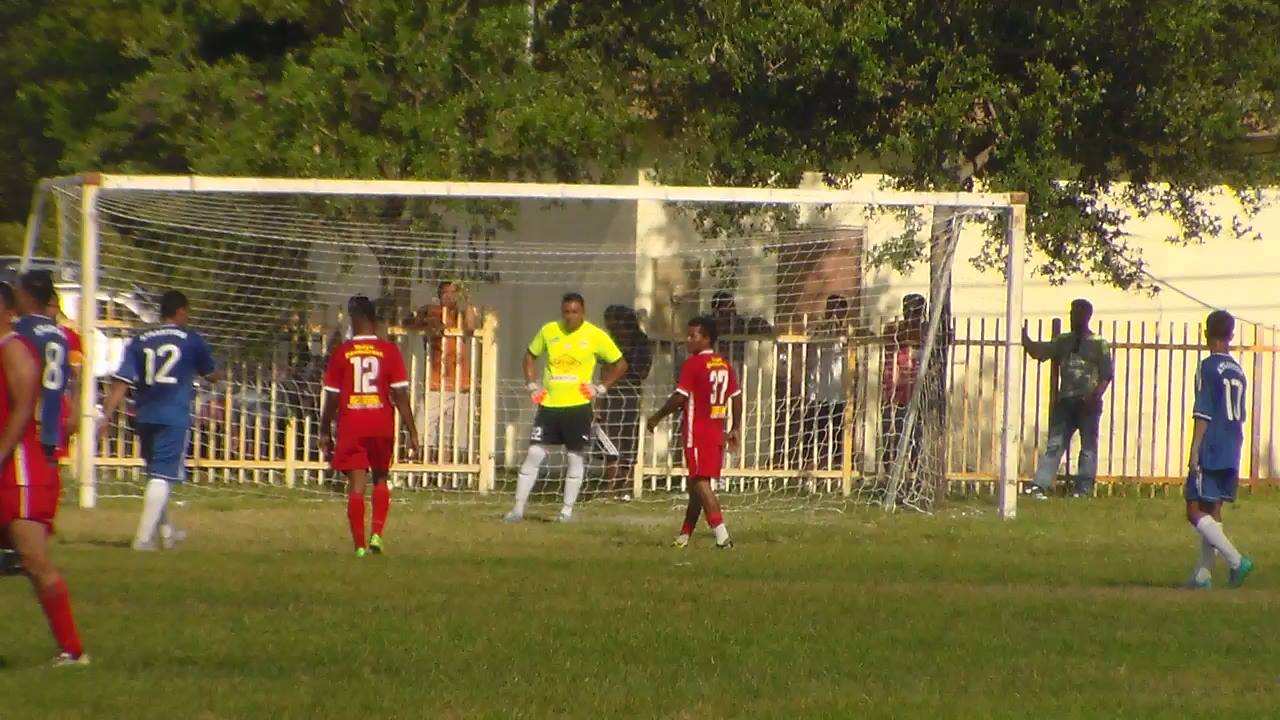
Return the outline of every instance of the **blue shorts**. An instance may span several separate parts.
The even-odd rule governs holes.
[[[146,473],[150,478],[163,479],[175,484],[185,481],[185,463],[190,434],[189,427],[184,425],[166,425],[147,423],[139,423],[136,428],[139,436]]]
[[[1228,502],[1233,502],[1236,497],[1238,482],[1238,471],[1234,469],[1214,470],[1202,469],[1200,473],[1188,477],[1185,484],[1184,497],[1189,502],[1203,502],[1207,503]]]

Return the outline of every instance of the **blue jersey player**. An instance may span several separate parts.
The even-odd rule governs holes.
[[[1250,558],[1242,555],[1225,535],[1222,522],[1222,503],[1235,501],[1244,433],[1246,394],[1246,378],[1241,368],[1228,352],[1234,333],[1234,319],[1229,312],[1218,310],[1208,315],[1205,333],[1210,355],[1202,361],[1198,370],[1193,414],[1194,428],[1188,465],[1189,471],[1184,494],[1187,502],[1187,518],[1201,538],[1201,553],[1189,587],[1209,589],[1216,552],[1227,560],[1230,569],[1229,586],[1239,587],[1254,567]]]
[[[40,384],[36,414],[39,438],[48,461],[56,466],[55,453],[64,444],[62,415],[64,396],[68,391],[71,374],[70,354],[66,337],[54,318],[45,315],[54,295],[54,288],[51,275],[46,271],[29,271],[21,276],[15,294],[19,317],[14,323],[14,330],[31,344],[37,355],[37,367]]]
[[[179,539],[169,524],[166,509],[171,483],[183,482],[196,380],[199,376],[216,383],[215,363],[209,346],[202,336],[188,328],[189,312],[187,297],[179,291],[168,291],[161,298],[162,325],[142,332],[130,341],[104,406],[104,417],[112,418],[128,387],[133,387],[136,405],[136,429],[148,478],[143,511],[133,545],[135,550],[154,551],[157,530],[166,548]]]

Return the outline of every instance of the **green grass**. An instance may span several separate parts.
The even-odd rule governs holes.
[[[41,665],[53,649],[25,580],[0,580],[5,668],[0,671],[0,714],[7,718],[648,718],[1102,718],[1273,717],[1280,704],[1280,634],[1274,630],[1280,597],[1280,499],[1259,496],[1228,512],[1227,531],[1259,564],[1247,588],[1199,593],[1171,589],[1186,576],[1198,548],[1176,499],[1112,499],[1024,504],[1019,520],[1000,523],[987,506],[958,504],[940,516],[730,513],[738,550],[716,552],[704,527],[685,552],[666,547],[680,519],[671,510],[586,504],[577,524],[500,524],[498,506],[395,506],[387,535],[389,556],[358,561],[350,557],[343,505],[334,502],[195,501],[180,513],[193,538],[180,552],[137,555],[123,547],[135,524],[136,503],[117,502],[95,511],[65,510],[55,555],[70,581],[79,622],[95,663],[89,668],[53,671]]]

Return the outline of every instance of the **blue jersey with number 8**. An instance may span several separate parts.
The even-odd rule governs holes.
[[[137,409],[137,422],[164,425],[186,425],[190,423],[195,381],[198,376],[206,376],[214,372],[215,364],[208,343],[196,331],[173,325],[168,325],[141,333],[129,343],[120,367],[114,377],[134,386]]]
[[[27,315],[15,320],[14,329],[33,346],[38,356],[40,389],[36,414],[40,444],[50,448],[61,447],[63,443],[62,410],[63,400],[71,370],[66,336],[52,319],[39,315]]]
[[[1201,361],[1198,375],[1193,417],[1208,422],[1208,428],[1201,444],[1199,462],[1202,470],[1239,470],[1244,433],[1243,425],[1246,417],[1247,383],[1243,371],[1233,358],[1227,354],[1215,353]]]

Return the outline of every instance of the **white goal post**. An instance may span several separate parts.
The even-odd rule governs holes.
[[[75,209],[59,208],[60,214],[74,213],[79,235],[79,292],[78,325],[84,342],[84,367],[96,367],[98,349],[92,341],[99,323],[99,212],[101,200],[116,193],[137,192],[218,194],[353,197],[370,196],[438,200],[651,201],[692,205],[727,203],[747,205],[856,205],[898,207],[925,206],[983,210],[1002,219],[1006,247],[1006,299],[1003,320],[1005,327],[997,409],[1003,423],[999,433],[996,493],[1000,517],[1015,517],[1019,475],[1022,369],[1017,333],[1023,323],[1023,266],[1026,249],[1026,195],[1022,193],[963,193],[814,188],[794,189],[495,182],[458,182],[125,175],[88,173],[42,181],[35,191],[23,258],[34,257],[39,232],[45,224],[51,192],[74,188],[79,202]],[[92,508],[96,501],[95,446],[98,401],[94,382],[83,382],[80,388],[79,438],[74,463],[80,482],[80,504]]]

